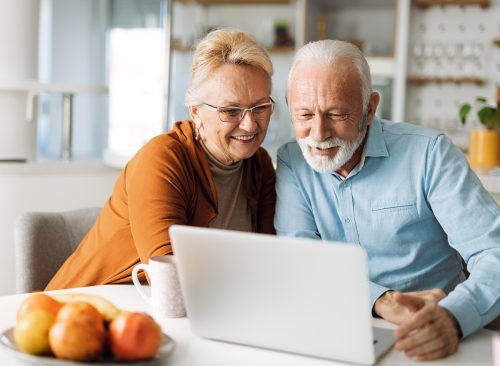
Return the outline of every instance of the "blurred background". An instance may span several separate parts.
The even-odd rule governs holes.
[[[293,136],[284,97],[287,74],[295,49],[310,41],[329,38],[347,40],[359,46],[368,58],[375,88],[382,96],[378,112],[379,117],[418,124],[444,131],[466,152],[470,130],[479,125],[475,118],[463,127],[459,121],[458,110],[461,104],[481,95],[494,102],[496,90],[500,85],[500,0],[165,0],[0,0],[0,246],[4,254],[0,260],[0,269],[11,276],[12,281],[0,281],[0,295],[14,292],[12,223],[22,211],[52,211],[103,205],[122,167],[147,140],[170,129],[174,121],[189,118],[183,100],[189,78],[193,47],[209,30],[219,27],[236,27],[251,33],[270,53],[275,69],[272,94],[277,104],[264,145],[274,158],[278,147]],[[486,180],[485,185],[499,198],[500,183]]]

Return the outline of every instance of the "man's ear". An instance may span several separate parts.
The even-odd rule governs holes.
[[[370,98],[367,109],[367,125],[371,124],[375,115],[378,105],[380,101],[380,96],[378,92],[372,92],[370,96]]]

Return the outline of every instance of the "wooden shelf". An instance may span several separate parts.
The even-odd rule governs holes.
[[[270,47],[265,48],[267,52],[272,53],[282,53],[282,54],[295,52],[295,47],[293,46],[274,46]],[[194,45],[193,47],[182,46],[178,44],[174,44],[172,47],[172,50],[177,52],[186,53],[193,53],[195,49]],[[0,86],[1,88],[1,83]]]
[[[485,83],[484,79],[479,78],[475,77],[433,77],[413,76],[409,76],[407,79],[408,83],[416,85],[422,85],[435,83],[436,84],[450,83],[461,84],[469,84],[482,85]]]
[[[179,45],[180,44],[173,44],[172,46],[172,50],[175,51],[185,53],[189,53],[194,52],[194,46],[191,47]]]
[[[493,38],[493,42],[496,46],[500,47],[500,38],[495,38],[494,40]]]
[[[270,47],[266,47],[266,50],[270,53],[291,53],[295,51],[295,47],[293,46],[274,46]]]
[[[442,6],[451,5],[461,5],[459,6],[476,5],[480,6],[483,8],[489,7],[491,4],[491,0],[414,0],[415,5],[422,8],[426,8],[430,6],[434,6],[438,5]]]
[[[292,0],[196,0],[197,3],[204,5],[253,5],[260,4],[258,5],[271,4],[290,4]]]

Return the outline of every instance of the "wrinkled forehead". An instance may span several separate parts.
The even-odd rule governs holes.
[[[331,64],[309,60],[300,61],[295,66],[290,77],[291,84],[295,83],[306,82],[309,78],[314,77],[318,81],[323,81],[327,83],[340,83],[340,85],[347,84],[358,84],[361,88],[361,78],[358,70],[354,63],[347,58],[337,60]]]
[[[297,102],[305,99],[327,97],[332,97],[346,99],[354,99],[353,102],[362,95],[361,79],[358,70],[352,62],[344,61],[338,61],[333,64],[328,64],[309,61],[303,61],[297,64],[290,79],[288,94],[289,98],[289,102]]]
[[[220,102],[233,100],[237,100],[241,98],[250,100],[257,99],[268,98],[270,93],[269,77],[264,71],[254,66],[234,64],[225,64],[211,72],[211,77],[204,81],[201,88],[202,94],[204,98],[209,98],[214,102]]]

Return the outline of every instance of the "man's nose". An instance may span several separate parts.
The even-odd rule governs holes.
[[[323,116],[320,116],[316,115],[313,119],[311,129],[309,135],[310,137],[316,141],[323,141],[330,137],[328,130],[328,127],[327,122]]]
[[[242,119],[239,124],[239,127],[244,130],[248,132],[252,132],[256,130],[258,126],[251,111],[250,110],[246,110],[244,115]]]

